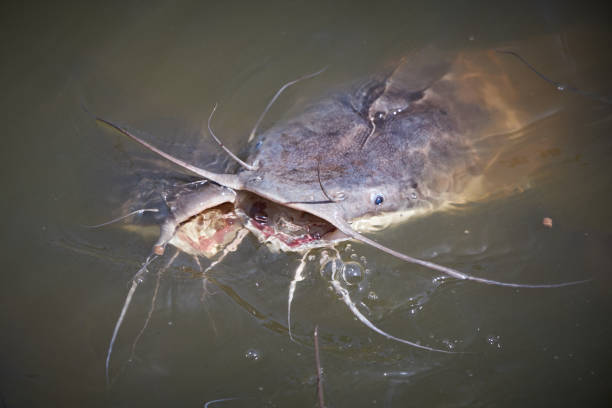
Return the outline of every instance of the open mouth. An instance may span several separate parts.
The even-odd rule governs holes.
[[[178,227],[175,234],[169,242],[171,244],[183,252],[196,256],[203,256],[207,258],[212,258],[230,244],[237,237],[238,233],[243,227],[241,219],[237,216],[233,205],[229,203],[222,204],[205,210],[185,221]]]
[[[292,209],[249,193],[239,194],[237,212],[243,215],[246,227],[262,242],[266,242],[275,249],[290,252],[299,252],[312,248],[329,246],[341,240],[347,240],[346,236],[338,231],[335,227],[323,219],[302,211]]]
[[[274,250],[289,252],[301,252],[308,249],[333,245],[349,238],[328,222],[303,211],[295,210],[262,198],[253,194],[240,192],[235,204],[225,203],[205,210],[184,222],[178,227],[176,233],[169,243],[188,254],[212,258],[229,245],[239,236],[239,232],[245,229],[253,233],[259,241],[265,243]]]

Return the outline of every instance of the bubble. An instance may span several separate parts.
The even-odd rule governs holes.
[[[456,347],[457,340],[454,341],[449,339],[445,339],[441,342],[450,350],[454,350]]]
[[[250,349],[245,352],[245,357],[247,360],[254,361],[259,361],[261,358],[262,357],[261,352],[255,349]]]
[[[354,285],[359,283],[363,280],[364,276],[363,270],[360,264],[355,262],[346,262],[344,266],[342,273],[343,278],[346,283],[350,285]]]
[[[409,309],[409,312],[411,315],[415,315],[419,312],[423,310],[423,306],[422,305],[420,306],[416,306]]]
[[[324,263],[320,270],[320,273],[322,277],[328,280],[333,280],[337,275],[339,273],[343,271],[344,265],[341,260],[337,258],[333,258]]]
[[[322,265],[327,262],[329,258],[329,254],[328,251],[324,250],[321,253],[320,257],[320,261],[321,265]]]
[[[439,277],[435,277],[432,279],[432,283],[436,286],[438,286],[442,284],[446,281],[447,278],[444,276],[437,276]]]
[[[486,340],[489,345],[495,348],[500,349],[502,348],[502,346],[500,342],[500,336],[498,335],[489,335]]]

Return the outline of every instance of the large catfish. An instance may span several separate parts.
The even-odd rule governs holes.
[[[103,119],[99,120],[202,179],[202,183],[168,201],[169,215],[161,226],[161,234],[143,268],[137,273],[113,335],[107,358],[107,372],[113,344],[133,293],[150,261],[163,254],[168,243],[194,255],[211,257],[228,247],[234,250],[247,229],[263,242],[271,242],[283,250],[304,253],[314,247],[332,247],[341,241],[355,240],[374,247],[394,257],[441,272],[453,278],[501,286],[528,288],[554,288],[578,283],[532,284],[505,282],[469,275],[454,269],[416,258],[385,246],[365,234],[407,219],[411,216],[444,209],[453,204],[477,200],[492,193],[485,171],[496,161],[496,154],[483,155],[476,145],[520,132],[535,115],[516,104],[517,90],[505,67],[507,57],[492,51],[450,55],[430,48],[404,58],[387,72],[314,104],[300,115],[270,128],[251,141],[248,157],[244,162],[218,143],[241,164],[236,173],[219,174],[205,169],[205,164],[188,163],[156,148],[124,128]],[[332,285],[359,320],[386,337],[428,350],[447,352],[397,338],[377,328],[362,314],[336,279],[332,279]],[[289,308],[296,283],[303,278],[304,255],[290,287]]]

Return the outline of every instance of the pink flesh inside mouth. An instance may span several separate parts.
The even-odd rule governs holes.
[[[170,243],[182,251],[192,255],[212,258],[225,249],[236,237],[240,230],[247,229],[253,233],[261,242],[265,242],[282,251],[291,252],[298,252],[315,247],[323,247],[333,245],[333,238],[336,228],[327,222],[310,214],[288,208],[252,195],[240,201],[239,208],[228,202],[201,212],[180,225]]]
[[[247,227],[261,240],[267,242],[275,242],[281,245],[281,250],[298,252],[304,249],[315,246],[326,246],[331,243],[326,240],[337,228],[323,220],[310,214],[288,208],[272,202],[252,197],[242,201],[243,207],[247,209]]]

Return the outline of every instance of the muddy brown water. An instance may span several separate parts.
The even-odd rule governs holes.
[[[113,386],[105,387],[104,362],[110,337],[131,277],[154,243],[154,235],[138,234],[117,226],[89,231],[80,225],[107,221],[128,200],[138,194],[156,196],[167,176],[180,173],[123,137],[101,129],[81,108],[82,103],[98,114],[139,130],[151,141],[182,157],[222,171],[228,162],[200,130],[215,101],[221,103],[213,127],[236,152],[244,147],[248,132],[279,85],[329,64],[327,73],[289,90],[267,116],[262,128],[300,111],[309,101],[373,72],[404,54],[432,43],[453,51],[512,43],[546,74],[586,90],[612,95],[608,45],[611,34],[598,10],[539,2],[526,5],[445,7],[404,2],[384,4],[281,2],[268,4],[184,2],[173,6],[151,2],[129,6],[3,6],[2,85],[3,138],[2,157],[2,275],[0,287],[0,406],[203,406],[206,401],[230,397],[241,399],[218,403],[225,406],[317,406],[313,329],[319,326],[326,403],[330,406],[597,406],[610,399],[611,364],[610,341],[612,219],[609,214],[611,195],[612,108],[608,105],[556,91],[528,94],[527,99],[557,113],[535,123],[494,170],[501,184],[528,173],[521,189],[448,213],[437,213],[372,235],[393,248],[474,274],[499,280],[541,283],[593,278],[593,283],[551,290],[518,290],[451,281],[435,283],[438,274],[411,266],[358,243],[338,247],[344,260],[358,263],[369,270],[366,279],[348,288],[372,322],[392,334],[432,346],[473,353],[456,356],[425,352],[383,338],[357,322],[331,289],[316,260],[307,265],[307,279],[298,285],[292,311],[294,342],[289,339],[286,326],[286,293],[299,256],[272,252],[251,237],[213,272],[205,293],[194,261],[182,255],[163,277],[152,319],[128,364],[131,345],[147,315],[156,280],[151,275],[139,289],[119,337],[112,362]],[[553,228],[542,226],[543,217],[553,218]],[[549,36],[546,44],[532,40]]]

